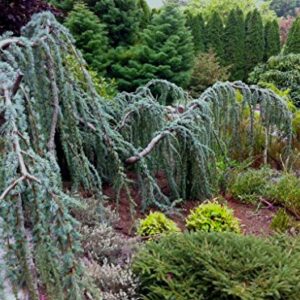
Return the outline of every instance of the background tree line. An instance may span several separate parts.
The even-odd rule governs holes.
[[[72,0],[49,0],[51,10],[57,11],[58,18],[69,28],[75,39],[77,47],[81,50],[86,61],[99,78],[105,78],[110,82],[114,79],[119,90],[132,91],[154,78],[166,79],[184,88],[189,89],[196,95],[218,80],[241,80],[246,81],[250,72],[259,64],[266,62],[268,58],[280,53],[280,37],[278,21],[274,12],[267,5],[257,6],[257,1],[249,0],[242,3],[230,0],[214,1],[209,1],[207,5],[200,9],[191,10],[199,1],[193,1],[183,7],[181,2],[171,0],[159,10],[150,8],[145,0],[87,0],[79,2]],[[294,53],[298,46],[296,30],[292,29],[291,34],[294,38],[289,38],[285,48]],[[27,6],[31,4],[35,12],[42,2],[37,0],[27,1]],[[6,19],[10,15],[6,10]],[[243,5],[248,5],[245,11]]]

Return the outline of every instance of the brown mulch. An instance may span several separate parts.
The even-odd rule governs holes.
[[[240,221],[244,234],[251,234],[265,236],[270,235],[272,232],[270,225],[273,217],[277,210],[277,207],[267,207],[261,206],[259,209],[253,205],[241,203],[240,201],[227,197],[226,200],[228,206],[233,210],[234,214]],[[119,222],[114,228],[125,235],[130,236],[134,235],[137,222],[138,219],[143,218],[151,211],[157,211],[157,208],[148,208],[146,211],[142,212],[141,198],[138,189],[134,188],[131,191],[132,197],[137,206],[134,207],[130,204],[126,192],[122,191],[120,195],[120,199],[117,205],[114,200],[112,206],[119,214]],[[168,216],[175,221],[183,231],[185,227],[185,219],[191,210],[200,204],[200,201],[186,201],[177,207],[176,211],[167,212]],[[116,198],[113,188],[110,186],[104,186],[104,194],[108,196],[111,200]],[[161,177],[160,186],[164,189],[166,189],[164,180]],[[131,179],[135,180],[134,174]]]

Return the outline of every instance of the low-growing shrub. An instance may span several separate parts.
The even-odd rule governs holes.
[[[140,220],[138,225],[137,232],[138,235],[144,237],[148,237],[160,235],[165,235],[167,234],[179,232],[180,230],[176,224],[175,222],[165,216],[163,213],[159,212],[152,212],[144,219]]]
[[[240,227],[238,219],[234,217],[232,210],[215,202],[208,203],[202,204],[193,210],[191,212],[186,220],[186,225],[187,229],[194,231],[215,232],[224,232],[229,231],[239,233],[240,231]]]
[[[237,174],[233,174],[231,182],[229,186],[229,193],[235,198],[247,203],[256,203],[261,196],[265,195],[267,186],[274,175],[273,171],[267,168],[261,169],[249,169],[241,173]]]
[[[105,261],[108,261],[108,263],[115,263],[121,264],[129,258],[130,258],[137,244],[137,241],[133,239],[128,239],[123,236],[115,231],[111,226],[104,224],[100,224],[94,227],[84,226],[81,229],[82,243],[82,247],[86,256],[96,261],[101,264]]]
[[[300,239],[291,240],[286,237],[265,239],[249,236],[244,236],[231,233],[210,233],[196,232],[165,236],[158,241],[149,241],[140,251],[135,258],[133,269],[135,273],[139,275],[141,293],[145,299],[158,300],[176,299],[181,300],[203,299],[208,300],[229,300],[238,299],[242,300],[265,299],[281,299],[298,300],[300,287]]]
[[[285,232],[290,228],[291,224],[291,220],[290,216],[286,213],[285,209],[279,209],[277,213],[275,215],[272,220],[271,227],[274,231],[282,233],[283,232]]]
[[[87,261],[85,262],[88,274],[92,278],[93,278],[96,285],[101,291],[102,299],[105,300],[135,300],[139,299],[137,294],[138,282],[138,277],[134,274],[130,268],[130,264],[128,261],[126,265],[122,266],[115,264],[110,264],[106,261],[104,261],[103,265],[100,265],[94,261]]]
[[[282,205],[295,214],[300,216],[300,180],[295,175],[291,174],[285,174],[269,185],[265,195],[269,199],[274,203]]]

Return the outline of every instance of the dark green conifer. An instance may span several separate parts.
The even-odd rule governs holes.
[[[289,54],[292,53],[296,54],[300,53],[300,17],[298,17],[293,24],[288,35],[288,37],[284,51],[285,54]]]
[[[150,20],[151,16],[151,10],[146,0],[138,0],[138,6],[140,7],[142,14],[140,26],[140,28],[144,29],[148,24]]]
[[[193,38],[194,45],[194,49],[196,53],[203,52],[205,51],[205,23],[203,18],[201,14],[194,15],[189,12],[186,12],[186,16],[187,20],[186,24],[191,31]]]
[[[136,41],[139,31],[141,22],[143,15],[142,11],[138,4],[137,0],[86,0],[86,2],[91,10],[92,10],[107,27],[110,45],[114,47],[132,45]]]
[[[76,45],[82,52],[84,58],[89,65],[99,74],[105,73],[105,69],[107,65],[108,61],[108,41],[104,25],[100,23],[98,17],[92,12],[84,5],[84,4],[80,3],[75,5],[74,9],[71,12],[66,20],[65,24],[69,29],[76,41]]]
[[[221,63],[223,63],[224,59],[224,42],[223,38],[224,30],[222,19],[218,13],[214,11],[208,20],[206,28],[207,38],[206,50],[212,50],[218,57]]]
[[[266,23],[264,33],[265,31],[265,49],[264,58],[266,62],[271,56],[278,55],[280,51],[280,35],[279,26],[277,20],[272,20],[274,21],[269,21]]]
[[[224,40],[224,61],[226,65],[230,66],[231,74],[230,80],[245,80],[245,73],[244,69],[245,65],[245,24],[243,12],[239,9],[235,9],[230,12],[227,21],[225,29]]]
[[[185,18],[182,12],[176,6],[168,5],[162,9],[160,13],[155,15],[147,28],[143,31],[141,44],[137,45],[128,51],[119,51],[123,62],[127,62],[127,65],[118,64],[113,67],[114,75],[118,80],[120,90],[132,90],[146,83],[150,80],[156,78],[165,79],[184,87],[186,87],[190,79],[192,63],[194,55],[193,50],[194,46],[192,40],[192,36],[185,24]]]
[[[252,71],[255,66],[263,61],[264,55],[264,34],[263,23],[261,15],[257,9],[247,14],[245,28],[246,32],[245,43],[246,54],[245,67],[246,74]]]

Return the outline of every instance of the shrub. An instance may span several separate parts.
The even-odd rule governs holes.
[[[156,212],[152,213],[152,211],[145,219],[141,220],[140,221],[138,226],[137,233],[140,236],[146,237],[160,235],[164,235],[172,233],[175,233],[180,231],[176,224],[162,213],[160,212]]]
[[[140,283],[140,291],[145,299],[178,299],[182,300],[199,299],[211,300],[220,299],[226,300],[239,299],[243,300],[262,299],[284,299],[295,300],[299,299],[300,279],[299,263],[300,259],[300,239],[291,240],[286,237],[281,237],[279,241],[274,238],[267,240],[250,236],[243,236],[230,233],[205,233],[198,232],[173,235],[164,237],[158,241],[149,241],[135,258],[133,269],[135,273],[139,275]]]
[[[237,218],[235,218],[231,210],[217,203],[210,203],[202,204],[192,211],[186,220],[186,225],[189,230],[196,231],[213,232],[211,231],[217,232],[221,232],[230,231],[239,233],[240,229],[239,222]]]
[[[105,261],[109,263],[117,263],[121,264],[129,258],[130,258],[133,252],[137,242],[133,239],[128,239],[124,237],[120,234],[115,231],[112,227],[105,224],[100,224],[94,227],[83,226],[81,229],[82,241],[82,247],[86,256],[91,258],[101,264]]]
[[[271,228],[277,232],[285,232],[290,228],[291,224],[291,220],[289,216],[284,209],[279,209],[275,216],[273,217],[271,225]]]
[[[282,205],[288,209],[296,215],[300,215],[300,180],[295,175],[291,174],[286,174],[282,176],[277,180],[273,183],[271,183],[266,191],[266,197],[270,199],[274,203]]]
[[[193,70],[190,83],[190,92],[193,97],[199,97],[201,93],[218,81],[227,81],[230,76],[229,67],[222,67],[215,53],[210,50],[209,53],[201,53],[196,59]]]
[[[90,277],[94,279],[95,284],[99,287],[102,293],[102,300],[133,300],[138,299],[137,293],[138,281],[137,276],[134,275],[130,268],[130,264],[128,263],[122,267],[120,265],[110,264],[106,262],[101,266],[94,261],[90,262],[86,261],[87,270]]]
[[[229,193],[235,198],[247,203],[253,203],[257,202],[260,197],[266,193],[266,189],[270,179],[274,175],[272,171],[267,168],[257,170],[255,169],[249,169],[239,174],[233,174],[232,179],[229,185]]]

